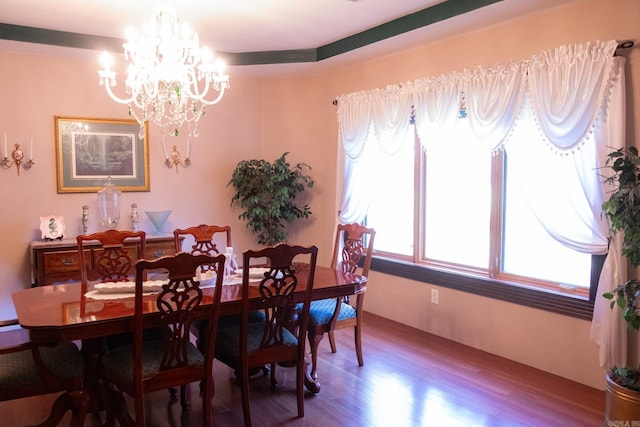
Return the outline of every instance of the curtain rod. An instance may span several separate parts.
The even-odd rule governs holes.
[[[629,49],[633,47],[634,45],[634,41],[630,40],[626,40],[622,42],[621,42],[618,44],[614,53],[614,56],[619,56],[618,50],[623,49]]]

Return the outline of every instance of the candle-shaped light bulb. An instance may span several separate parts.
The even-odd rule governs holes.
[[[106,71],[110,71],[110,68],[112,63],[112,59],[110,55],[107,51],[104,51],[101,56],[100,61]]]

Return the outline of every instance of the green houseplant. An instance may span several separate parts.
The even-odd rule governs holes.
[[[238,163],[233,173],[229,184],[236,190],[230,204],[239,203],[243,211],[239,216],[240,219],[247,221],[247,225],[257,236],[259,244],[272,245],[286,241],[288,234],[285,227],[287,223],[292,223],[295,219],[307,218],[312,214],[308,203],[300,206],[296,198],[300,193],[312,188],[314,183],[312,178],[305,172],[312,169],[309,165],[302,163],[291,165],[286,159],[288,152],[286,152],[272,163],[265,160],[244,160]]]
[[[622,239],[621,255],[627,258],[630,264],[634,269],[640,266],[640,160],[637,147],[632,146],[626,149],[622,148],[609,152],[605,167],[612,170],[613,174],[605,178],[605,183],[613,185],[613,189],[608,200],[603,203],[602,208],[610,223],[610,235],[623,232]],[[607,373],[606,414],[607,420],[618,421],[624,420],[640,422],[640,370],[636,367],[626,367],[614,366]],[[640,280],[633,278],[619,285],[612,291],[602,295],[611,301],[611,309],[618,308],[629,330],[636,331],[640,330],[639,298],[640,294]]]

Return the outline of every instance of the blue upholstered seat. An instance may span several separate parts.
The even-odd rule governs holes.
[[[312,327],[319,325],[327,324],[331,319],[334,313],[336,306],[336,298],[312,301],[310,307],[310,311],[309,326]],[[338,321],[356,317],[356,312],[355,308],[346,302],[342,302],[338,315],[337,320]]]

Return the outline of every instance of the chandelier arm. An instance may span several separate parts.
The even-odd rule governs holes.
[[[218,97],[211,101],[210,101],[203,99],[199,100],[202,104],[207,105],[213,105],[219,102],[222,98],[224,94],[226,86],[222,85],[219,92]]]
[[[122,104],[128,104],[135,101],[136,97],[137,96],[133,95],[129,98],[123,99],[114,94],[109,83],[110,82],[105,82],[105,87],[109,96],[116,102]]]

